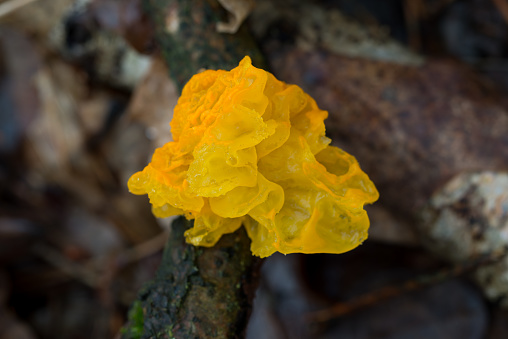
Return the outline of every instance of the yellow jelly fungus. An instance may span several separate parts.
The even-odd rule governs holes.
[[[366,239],[369,221],[363,205],[378,200],[378,192],[353,156],[329,144],[331,140],[325,136],[324,120],[329,113],[318,108],[314,100],[295,85],[289,85],[276,79],[272,74],[252,66],[250,58],[246,57],[230,72],[222,70],[215,71],[209,70],[196,75],[186,84],[176,106],[171,124],[173,141],[156,150],[149,165],[131,177],[128,183],[129,190],[135,194],[148,194],[154,215],[162,218],[180,214],[194,220],[193,227],[185,232],[187,242],[201,246],[213,246],[223,234],[235,232],[243,223],[252,242],[251,249],[254,255],[265,257],[275,253],[341,253],[353,249]]]

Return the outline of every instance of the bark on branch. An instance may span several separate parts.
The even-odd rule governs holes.
[[[183,233],[193,225],[182,217],[174,222],[157,276],[142,292],[129,313],[129,320],[122,338],[232,338],[243,337],[251,307],[252,298],[255,288],[255,276],[258,259],[253,257],[250,251],[250,242],[243,228],[233,234],[224,236],[214,248],[198,248],[185,243]],[[266,67],[262,57],[245,28],[234,35],[217,33],[216,23],[225,19],[226,15],[217,2],[198,0],[144,0],[144,8],[150,20],[155,24],[157,41],[170,70],[170,74],[181,90],[190,77],[203,69],[233,69],[245,55],[249,55],[257,67]]]
[[[251,307],[251,303],[255,286],[256,267],[259,260],[250,254],[250,242],[243,228],[239,231],[222,237],[216,246],[209,248],[196,247],[185,243],[183,233],[192,226],[190,222],[181,217],[173,221],[171,233],[163,255],[163,259],[155,279],[141,291],[139,298],[134,304],[129,315],[129,320],[123,338],[238,338],[243,337]]]
[[[145,11],[156,26],[157,41],[170,70],[170,74],[181,90],[187,81],[195,74],[203,69],[223,69],[228,70],[234,68],[245,55],[249,55],[256,67],[265,68],[265,62],[254,41],[244,25],[236,34],[218,33],[216,27],[218,22],[223,21],[228,17],[217,1],[195,0],[190,1],[180,0],[144,0]]]

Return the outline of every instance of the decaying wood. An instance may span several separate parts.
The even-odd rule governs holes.
[[[487,170],[498,171],[508,168],[508,142],[505,135],[508,130],[508,114],[499,97],[475,75],[464,67],[452,63],[435,61],[426,63],[423,67],[414,67],[367,60],[349,58],[318,51],[307,52],[296,49],[285,49],[284,53],[274,50],[273,68],[281,79],[303,86],[330,115],[327,121],[327,135],[338,145],[355,155],[380,191],[380,202],[399,214],[416,217],[433,193],[458,173]]]
[[[407,293],[446,281],[454,277],[460,276],[475,270],[478,268],[487,266],[497,262],[506,256],[506,248],[486,255],[482,255],[469,262],[465,262],[461,264],[430,274],[419,276],[413,279],[408,280],[401,284],[392,286],[386,286],[372,292],[364,294],[349,301],[337,303],[328,308],[310,313],[305,318],[311,322],[325,322],[334,318],[338,318],[351,313],[403,294]]]
[[[255,287],[255,274],[258,261],[250,252],[250,241],[244,229],[222,237],[218,244],[211,248],[194,247],[185,243],[183,234],[193,223],[180,217],[173,224],[162,262],[155,280],[142,292],[130,311],[130,320],[125,330],[124,338],[233,338],[242,337],[245,331]],[[200,1],[145,0],[144,5],[150,19],[156,23],[156,38],[174,81],[181,90],[190,77],[203,69],[232,69],[246,55],[250,55],[255,66],[263,66],[261,55],[246,32],[241,30],[235,35],[217,33],[215,25],[224,18],[219,5]]]
[[[134,304],[124,338],[235,338],[243,336],[250,311],[254,289],[255,267],[259,260],[250,254],[250,241],[243,229],[233,234],[226,235],[212,248],[196,247],[185,243],[183,233],[191,226],[191,222],[181,217],[173,222],[171,232],[157,276],[140,294],[139,301]],[[136,310],[144,316],[135,318]]]
[[[208,1],[147,0],[145,0],[144,6],[151,19],[156,23],[156,29],[157,39],[163,54],[169,66],[171,75],[181,89],[190,78],[199,71],[205,69],[231,69],[237,66],[239,61],[246,55],[250,56],[255,66],[264,68],[264,61],[254,42],[243,26],[236,35],[218,33],[216,27],[218,22],[225,21],[227,15],[218,2]]]
[[[425,60],[417,57],[399,59],[399,50],[385,47],[392,44],[374,35],[360,32],[349,23],[333,22],[335,34],[328,33],[331,26],[324,18],[343,16],[337,10],[329,9],[324,13],[302,1],[295,1],[291,16],[277,9],[276,2],[259,0],[252,16],[257,18],[270,17],[269,26],[261,20],[256,21],[253,31],[262,45],[270,67],[277,78],[300,86],[315,99],[318,105],[329,112],[329,118],[325,121],[327,132],[333,143],[354,155],[379,189],[381,199],[373,206],[386,208],[399,218],[411,218],[410,224],[416,224],[420,211],[428,202],[431,195],[453,177],[461,173],[477,171],[502,171],[508,169],[508,118],[506,101],[495,87],[458,62],[431,59]],[[369,48],[363,55],[357,52],[366,45],[389,56],[381,58]],[[351,37],[340,49],[336,47],[343,36]],[[287,24],[295,18],[307,18],[295,24]],[[335,38],[321,39],[308,37],[321,37],[328,34]]]
[[[506,100],[495,86],[462,65],[455,62],[429,59],[419,67],[343,56],[318,48],[309,51],[290,44],[275,40],[266,44],[265,52],[277,78],[302,86],[330,115],[326,122],[328,135],[336,145],[355,155],[363,168],[379,189],[380,197],[374,208],[386,210],[405,229],[412,229],[418,236],[414,238],[441,258],[455,263],[497,250],[499,246],[507,246],[508,242],[501,236],[489,237],[485,235],[501,233],[508,226],[507,217],[508,196],[500,185],[494,185],[499,194],[490,196],[497,199],[485,199],[485,192],[491,190],[493,180],[503,181],[508,167],[508,117]],[[508,296],[508,282],[496,282],[494,291],[491,275],[501,277],[507,273],[504,261],[493,270],[478,270],[477,279],[487,296],[494,300]],[[425,213],[432,202],[441,196],[451,196],[448,192],[455,192],[451,203],[431,207],[432,213]],[[379,228],[377,214],[370,213],[372,229]],[[450,210],[455,211],[454,218],[443,218]],[[459,258],[456,248],[468,253]],[[470,177],[475,180],[455,180]],[[496,203],[483,203],[492,200]]]

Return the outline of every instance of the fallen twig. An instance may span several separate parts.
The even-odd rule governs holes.
[[[316,322],[324,322],[376,304],[380,302],[424,287],[442,282],[451,278],[459,276],[474,270],[479,267],[497,262],[508,253],[508,248],[503,248],[502,250],[483,255],[478,258],[462,264],[457,265],[447,269],[441,270],[433,274],[420,276],[405,282],[400,285],[390,286],[384,287],[380,289],[360,296],[351,301],[338,303],[328,308],[307,314],[305,318],[309,321]]]
[[[163,231],[158,235],[144,242],[133,247],[127,248],[118,253],[105,256],[100,256],[92,258],[84,263],[76,262],[67,258],[58,250],[50,246],[42,244],[36,245],[33,249],[34,253],[62,272],[90,287],[94,288],[98,288],[102,280],[102,276],[108,272],[104,269],[107,264],[113,262],[115,270],[124,267],[130,263],[136,262],[156,253],[163,249],[168,237],[168,231]]]
[[[82,265],[69,259],[56,249],[44,244],[38,244],[33,249],[34,253],[61,271],[90,287],[94,288],[98,287],[99,277],[95,271],[88,269]]]
[[[164,247],[169,235],[169,231],[166,230],[152,238],[135,246],[121,250],[121,251],[113,255],[115,258],[114,262],[117,269],[125,266],[131,263],[139,261],[164,249]],[[112,255],[100,256],[91,259],[84,265],[98,269],[104,266],[104,262]]]

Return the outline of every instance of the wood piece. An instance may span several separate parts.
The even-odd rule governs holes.
[[[183,235],[186,230],[192,227],[192,222],[182,217],[174,221],[160,268],[156,277],[142,292],[129,313],[129,321],[122,338],[236,338],[244,336],[256,283],[255,277],[260,260],[252,256],[250,249],[250,241],[244,229],[225,236],[212,248],[196,247],[186,244]],[[257,67],[265,67],[262,57],[245,28],[234,35],[217,33],[215,25],[226,15],[216,2],[201,1],[145,0],[144,7],[150,20],[155,23],[156,39],[169,69],[170,74],[180,91],[191,76],[203,69],[232,69],[246,55],[250,56]]]
[[[170,69],[170,74],[181,90],[187,81],[201,69],[223,69],[228,70],[234,68],[245,55],[249,55],[253,61],[253,65],[265,69],[265,63],[253,40],[244,26],[235,34],[226,34],[218,33],[216,29],[217,23],[226,19],[226,13],[217,2],[209,1],[149,0],[145,0],[144,6],[149,16],[156,24],[156,35],[163,55]]]
[[[256,267],[260,260],[250,254],[250,242],[243,228],[238,232],[224,236],[214,247],[208,248],[196,247],[185,243],[183,233],[193,225],[181,216],[173,222],[171,232],[157,276],[140,294],[139,302],[135,303],[130,314],[130,321],[123,336],[125,338],[237,338],[243,336],[250,313],[252,299],[255,288]]]

